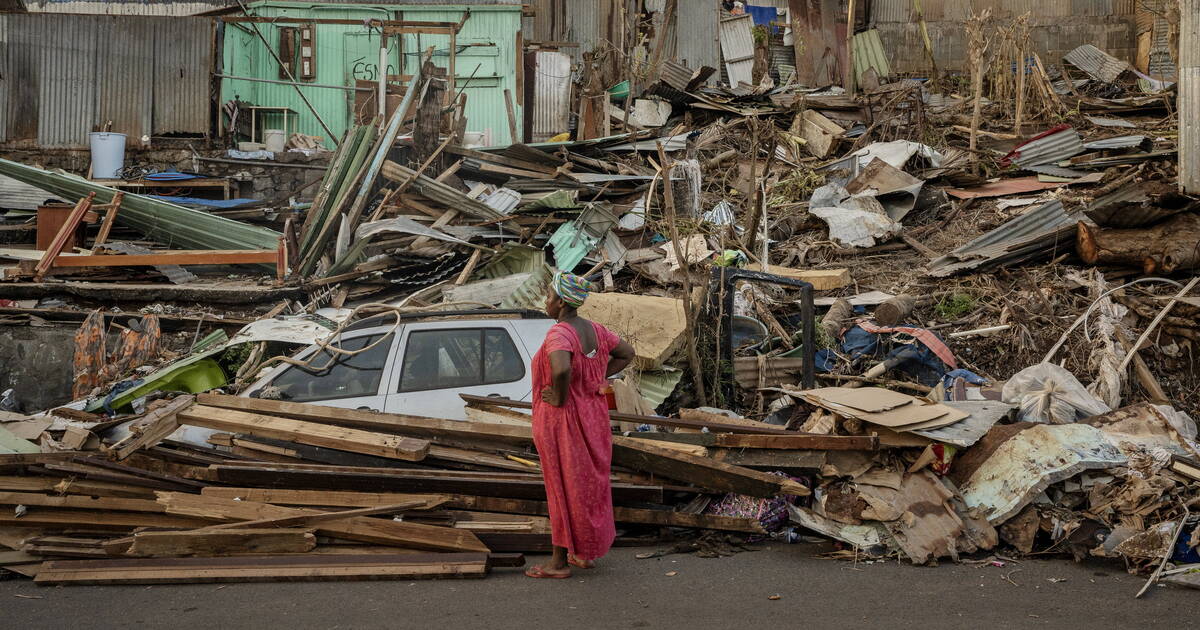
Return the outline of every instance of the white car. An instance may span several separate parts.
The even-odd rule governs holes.
[[[310,361],[308,368],[283,363],[271,369],[243,392],[242,396],[261,397],[266,388],[272,388],[269,395],[286,401],[441,418],[466,420],[461,394],[504,397],[522,401],[532,401],[532,358],[555,321],[536,311],[468,311],[403,316],[398,326],[394,313],[369,317],[344,328],[336,345],[346,350],[369,349],[352,357],[320,350],[315,344],[293,356],[296,360]]]

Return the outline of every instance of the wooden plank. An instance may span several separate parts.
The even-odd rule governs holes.
[[[191,487],[168,482],[146,478],[134,475],[119,473],[71,463],[57,464],[50,463],[42,465],[46,469],[52,471],[59,472],[93,481],[104,482],[121,485],[136,486],[161,490],[182,490],[187,489]]]
[[[826,452],[818,450],[741,449],[709,448],[709,456],[714,460],[738,466],[745,466],[775,469],[814,469],[818,470],[826,463]]]
[[[292,441],[304,444],[408,461],[421,461],[429,451],[429,442],[425,440],[374,433],[357,429],[335,426],[220,408],[196,405],[179,413],[177,418],[181,423],[221,430]]]
[[[43,564],[34,583],[41,585],[98,584],[146,584],[291,581],[418,579],[484,577],[488,571],[488,555],[481,553],[466,554],[402,554],[294,555],[210,558],[168,558],[50,561]]]
[[[70,461],[74,464],[100,468],[127,475],[198,490],[208,485],[192,479],[187,479],[180,476],[153,471],[138,467],[125,465],[95,457],[75,457]]]
[[[424,494],[382,493],[363,492],[214,487],[204,489],[203,495],[217,497],[287,505],[316,506],[364,507],[429,496]],[[616,506],[614,512],[616,522],[759,533],[763,531],[757,520],[748,518],[687,514],[674,511]],[[543,516],[548,514],[547,502],[459,494],[455,495],[435,495],[449,498],[445,506],[467,509],[514,514]]]
[[[306,526],[337,521],[354,517],[394,513],[412,510],[429,510],[444,504],[447,499],[442,495],[428,495],[417,499],[409,499],[395,503],[367,507],[351,510],[287,516],[281,516],[208,527],[209,530],[233,528],[258,527],[285,527]]]
[[[626,422],[702,430],[707,429],[714,432],[794,435],[795,432],[777,428],[771,428],[771,425],[755,426],[704,421],[689,420],[678,418],[665,418],[622,413],[610,411],[609,416],[611,420]],[[522,409],[532,409],[532,403],[528,402],[461,394],[460,397],[469,404],[482,407],[500,407]]]
[[[808,270],[796,269],[774,265],[767,265],[766,273],[811,283],[815,291],[822,291],[842,288],[849,285],[851,281],[851,275],[848,268],[840,268],[820,270]],[[763,271],[761,263],[752,263],[746,268],[753,271]]]
[[[703,457],[697,457],[653,446],[644,440],[620,436],[613,436],[613,462],[635,470],[650,472],[714,491],[730,492],[768,498],[783,494],[806,496],[812,492],[802,485],[782,477],[727,464]]]
[[[448,528],[416,524],[360,516],[321,524],[316,528],[321,535],[386,545],[443,551],[487,551],[486,547],[470,532]],[[159,494],[158,501],[166,506],[169,513],[231,521],[245,521],[322,514],[319,510],[289,508],[263,503],[222,499],[214,497],[165,492]]]
[[[543,176],[553,177],[556,172],[555,168],[545,165],[504,155],[484,152],[458,146],[448,146],[446,152],[464,157],[525,170],[540,172],[539,178]]]
[[[274,264],[277,260],[278,250],[220,250],[147,254],[111,254],[60,256],[53,260],[52,268],[133,266],[192,265],[224,265],[266,263]]]
[[[35,507],[28,509],[24,516],[16,517],[12,510],[0,511],[0,525],[40,526],[45,528],[99,531],[122,531],[140,527],[173,528],[192,528],[210,524],[210,521],[193,517],[165,514],[157,514],[138,512],[108,512],[100,510],[43,508]]]
[[[143,557],[214,556],[251,553],[299,553],[311,551],[316,545],[316,537],[310,530],[268,528],[262,529],[242,528],[220,530],[208,529],[179,532],[140,532],[135,534],[127,555]]]
[[[73,208],[65,221],[37,264],[34,271],[34,279],[38,281],[51,269],[62,252],[67,242],[79,225],[84,215],[88,210],[95,196],[95,192],[91,192],[84,198],[80,199]]]
[[[159,513],[166,513],[165,509],[154,500],[148,499],[81,496],[77,495],[56,496],[27,492],[0,492],[0,505],[18,505],[82,509]]]
[[[284,488],[383,492],[464,494],[542,500],[546,498],[542,479],[511,479],[482,477],[434,476],[414,474],[410,471],[366,472],[334,472],[319,470],[289,469],[272,465],[250,466],[217,465],[213,467],[216,479],[225,484],[261,486],[271,488]],[[663,491],[661,486],[612,483],[614,502],[663,503]]]
[[[370,411],[327,407],[282,401],[248,398],[215,394],[201,394],[196,398],[199,405],[248,411],[301,420],[309,420],[349,427],[383,431],[427,437],[454,437],[479,439],[523,445],[532,443],[532,431],[530,427],[494,425],[489,423],[476,423]]]
[[[139,433],[135,435],[131,433],[131,437],[112,446],[116,459],[123,460],[136,451],[154,445],[174,432],[179,426],[176,417],[177,413],[194,402],[194,396],[184,395],[175,398],[163,406],[149,412],[135,425]]]

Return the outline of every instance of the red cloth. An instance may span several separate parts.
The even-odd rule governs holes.
[[[616,536],[610,483],[612,451],[607,399],[599,391],[605,382],[610,353],[620,341],[619,337],[599,324],[592,323],[596,334],[597,348],[590,358],[585,356],[579,337],[571,325],[561,322],[552,327],[533,361],[533,437],[540,459],[548,502],[553,544],[585,560],[597,559],[607,552]],[[551,384],[550,352],[564,350],[571,353],[571,378],[568,392],[561,408],[541,401],[540,392]]]

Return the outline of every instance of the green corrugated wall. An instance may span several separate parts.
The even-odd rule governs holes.
[[[503,90],[511,90],[519,131],[523,117],[516,77],[521,60],[516,42],[522,25],[520,5],[330,5],[284,2],[261,2],[248,5],[252,14],[263,17],[285,17],[303,19],[384,19],[457,23],[468,9],[471,13],[457,37],[456,86],[467,94],[467,131],[488,132],[491,145],[512,143]],[[355,79],[376,79],[379,53],[379,31],[356,25],[317,24],[316,28],[316,84],[353,86]],[[270,24],[228,23],[224,26],[223,75],[280,80],[278,65],[254,32],[255,25],[273,46],[278,46],[280,26]],[[297,124],[293,121],[292,130],[311,135],[328,136],[292,86],[226,79],[221,80],[221,102],[237,98],[261,106],[286,106],[299,113]],[[312,86],[300,88],[339,140],[351,123],[353,92]],[[395,36],[390,51],[389,74],[412,74],[421,50],[435,46],[434,64],[448,66],[448,35],[404,35],[405,65],[401,67]],[[280,128],[280,118],[266,114],[267,127]]]

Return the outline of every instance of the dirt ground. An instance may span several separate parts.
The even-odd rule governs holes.
[[[263,628],[667,628],[842,627],[865,628],[1075,628],[1188,627],[1197,594],[1175,586],[1154,587],[1140,600],[1133,599],[1144,579],[1126,574],[1120,564],[1089,561],[1079,565],[1066,559],[1028,560],[1002,567],[944,564],[931,568],[889,562],[866,564],[816,558],[828,546],[771,544],[730,557],[711,560],[685,554],[638,560],[647,549],[616,549],[596,571],[577,571],[571,579],[536,581],[523,577],[518,569],[501,569],[485,580],[406,582],[292,583],[156,586],[37,587],[29,580],[0,581],[0,612],[7,628],[139,628],[202,629]]]

